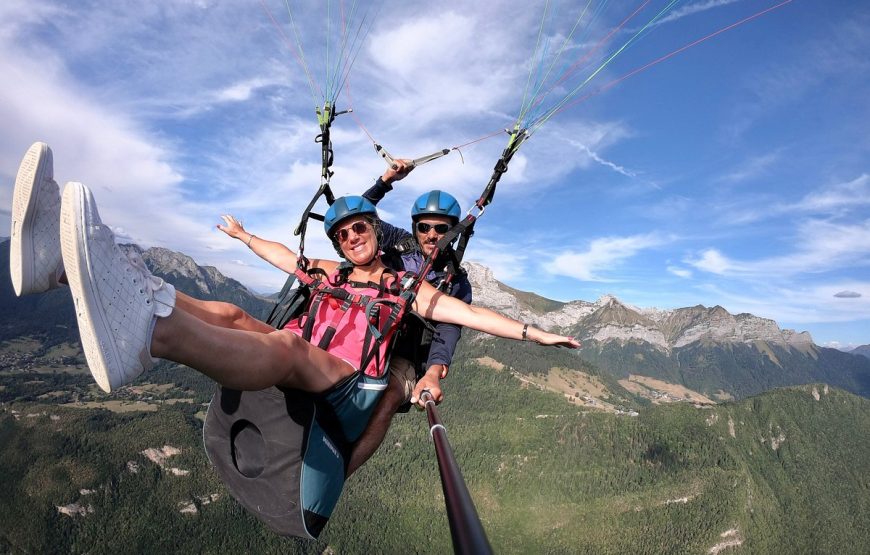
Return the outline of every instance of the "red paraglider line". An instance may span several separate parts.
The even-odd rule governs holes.
[[[321,96],[323,93],[314,82],[310,75],[307,67],[300,55],[295,45],[289,40],[265,3],[264,0],[260,0],[261,6],[268,16],[274,26],[288,47],[294,55],[307,77],[313,93],[316,87],[320,92]]]
[[[615,86],[619,83],[643,71],[716,36],[768,13],[785,5],[792,2],[794,0],[784,0],[784,1],[731,24],[694,41],[683,46],[669,53],[627,73],[616,79],[604,85],[584,96],[569,102],[564,105],[545,118],[545,120],[567,108],[572,107]]]

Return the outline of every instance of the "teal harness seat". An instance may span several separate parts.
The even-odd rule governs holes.
[[[204,443],[209,459],[234,498],[277,534],[313,539],[318,537],[331,515],[342,492],[352,443],[357,439],[387,384],[388,374],[380,378],[371,378],[358,371],[321,395],[274,387],[258,391],[239,391],[220,387],[210,403],[203,431]]]
[[[210,402],[203,430],[204,446],[210,461],[234,498],[277,534],[312,539],[317,538],[328,521],[342,492],[351,448],[364,430],[376,405],[388,384],[389,346],[378,378],[357,370],[325,392],[317,394],[275,387],[257,391],[238,391],[220,386]],[[303,285],[293,290],[294,277],[289,278],[267,323],[279,329],[304,312],[314,313],[321,294],[330,292],[330,286],[297,271],[296,276]],[[387,330],[399,325],[409,303],[367,299],[370,322],[379,322],[378,311],[387,309],[389,316],[379,329],[371,323],[372,330],[364,342],[364,352],[376,357],[378,344],[392,336]]]

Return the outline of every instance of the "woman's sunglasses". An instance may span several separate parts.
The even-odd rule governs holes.
[[[434,229],[436,233],[444,235],[450,228],[450,224],[431,224],[423,222],[418,222],[416,225],[417,232],[425,234],[431,230],[429,229]]]
[[[348,240],[349,234],[349,230],[353,230],[355,234],[362,235],[368,232],[370,228],[367,222],[359,221],[354,223],[350,226],[346,228],[339,229],[336,233],[336,237],[339,243],[342,243]]]

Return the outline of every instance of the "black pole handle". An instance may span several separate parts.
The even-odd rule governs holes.
[[[493,554],[487,538],[448,440],[446,430],[442,423],[433,397],[430,392],[424,390],[420,397],[424,402],[438,462],[453,545],[455,553],[464,555]]]

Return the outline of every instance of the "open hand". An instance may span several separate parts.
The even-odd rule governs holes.
[[[581,347],[581,343],[572,337],[562,336],[546,332],[539,332],[535,335],[540,335],[540,337],[535,337],[533,340],[541,345],[563,347],[573,349],[577,349]]]
[[[216,227],[231,237],[237,239],[247,238],[250,234],[246,232],[241,221],[239,221],[233,216],[229,214],[226,214],[221,216],[226,225],[217,224]]]

